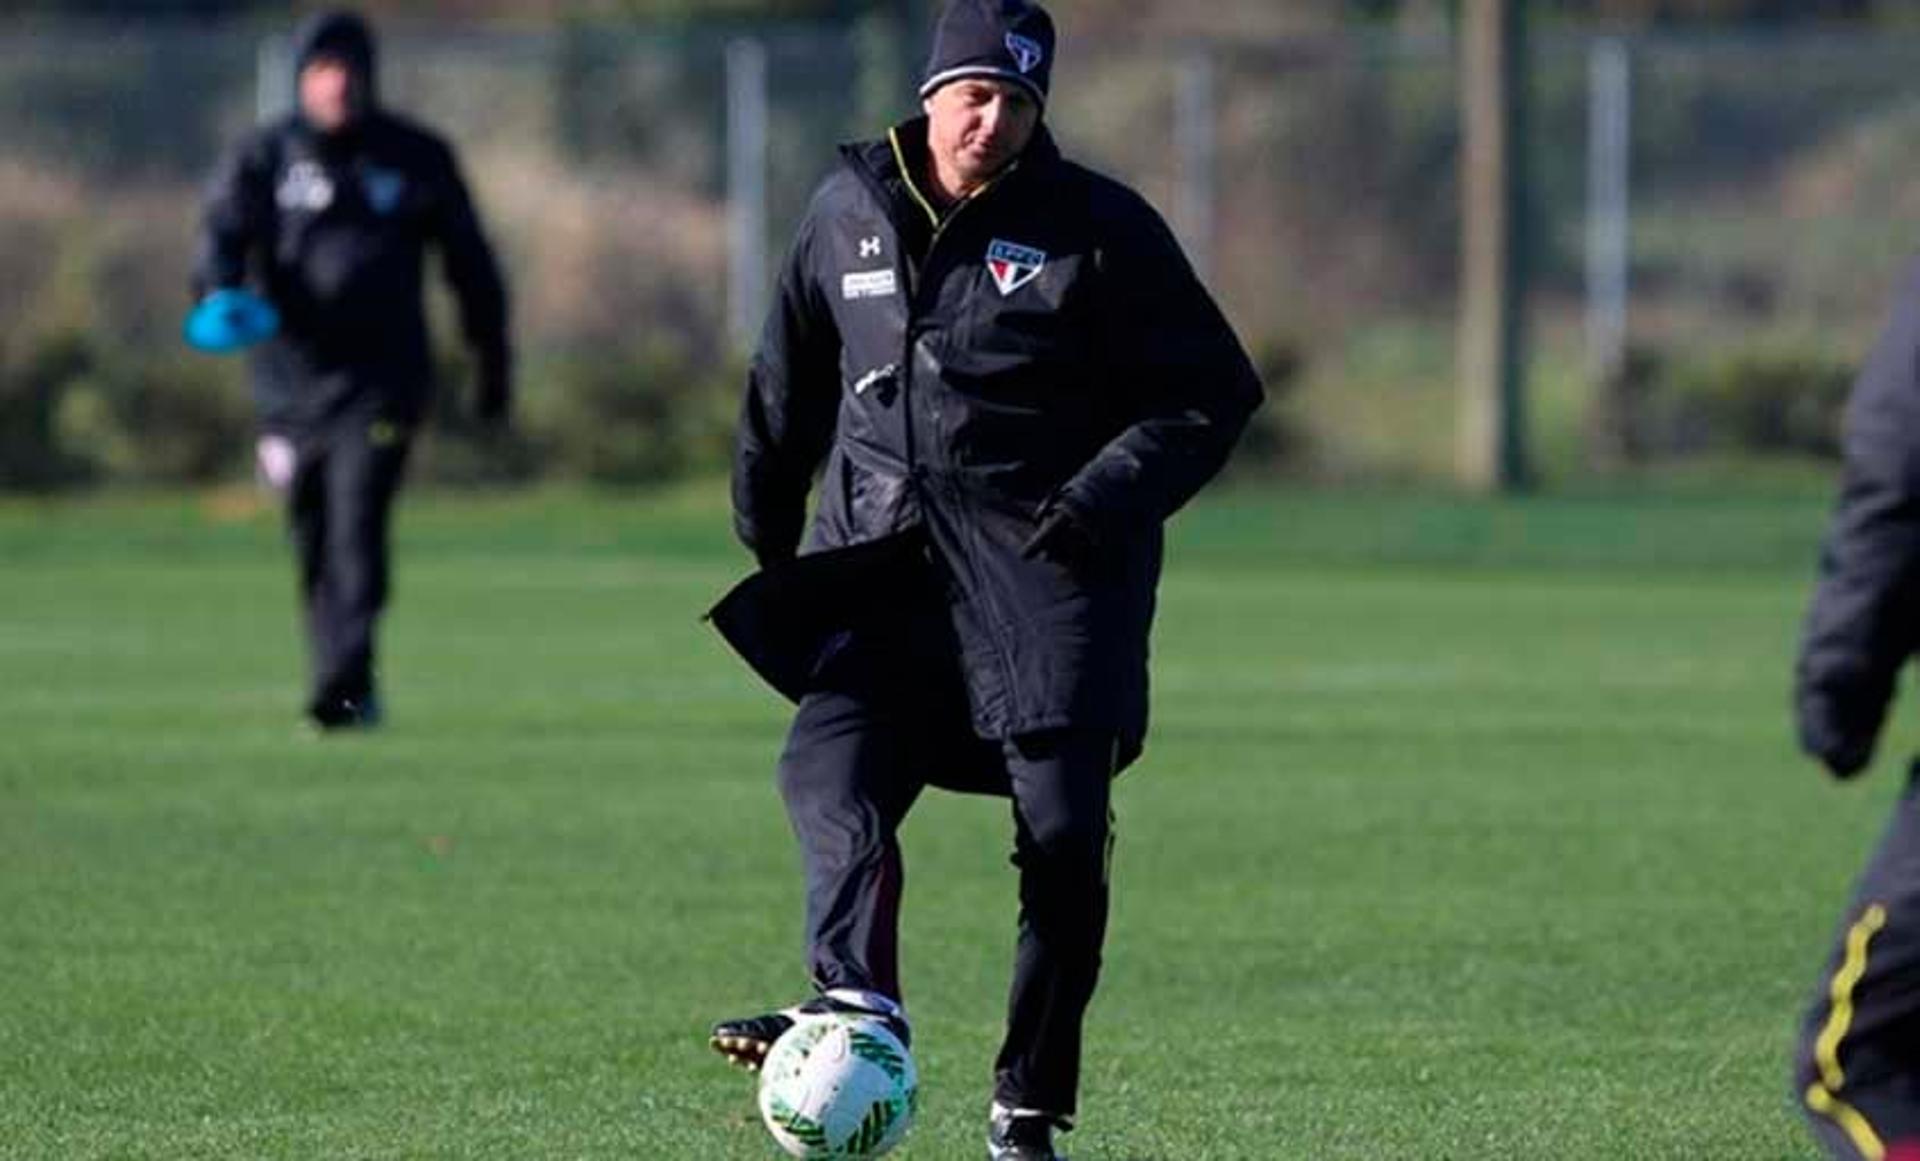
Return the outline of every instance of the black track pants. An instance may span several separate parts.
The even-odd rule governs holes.
[[[387,421],[343,421],[323,432],[304,435],[295,440],[297,458],[288,496],[290,528],[296,552],[312,669],[310,708],[320,709],[343,700],[361,703],[373,692],[376,626],[389,592],[389,534],[391,509],[402,479],[409,447],[405,429]]]
[[[905,873],[896,831],[922,789],[930,783],[1011,792],[1020,901],[1019,934],[1006,1037],[996,1065],[996,1098],[1006,1104],[1071,1117],[1076,1105],[1083,1019],[1097,982],[1108,911],[1109,806],[1116,747],[1112,735],[1099,731],[1059,730],[998,742],[973,735],[956,682],[901,680],[898,667],[858,667],[866,673],[803,699],[780,764],[780,788],[806,864],[808,962],[818,988],[862,988],[901,998],[897,933]]]
[[[996,1062],[996,1099],[1009,1107],[1042,1110],[1068,1119],[1076,1110],[1083,1016],[1096,988],[1109,909],[1108,877],[1112,819],[1109,793],[1117,756],[1114,737],[1101,733],[1062,731],[1011,740],[1005,746],[1006,765],[1013,785],[1020,906],[1018,945],[1005,1039]]]
[[[1897,1144],[1920,1156],[1920,768],[1917,764],[1886,833],[1867,866],[1805,1020],[1796,1051],[1795,1086],[1817,1138],[1831,1157],[1853,1161],[1882,1161]]]

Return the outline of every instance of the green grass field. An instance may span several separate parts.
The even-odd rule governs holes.
[[[386,661],[391,728],[373,737],[313,741],[300,732],[292,578],[273,517],[229,498],[0,507],[0,1158],[769,1158],[747,1081],[705,1048],[707,1022],[801,993],[797,862],[769,773],[785,715],[696,619],[743,566],[713,491],[657,496],[410,500]],[[1227,494],[1178,522],[1157,640],[1157,727],[1145,762],[1120,783],[1115,927],[1092,1023],[1078,1159],[1810,1159],[1786,1092],[1786,1046],[1852,877],[1896,790],[1895,757],[1916,742],[1906,725],[1863,787],[1835,789],[1792,753],[1786,675],[1824,501],[1622,497],[1515,503]],[[1009,821],[1002,803],[933,796],[909,820],[905,965],[927,1102],[905,1158],[976,1157],[1014,923]]]

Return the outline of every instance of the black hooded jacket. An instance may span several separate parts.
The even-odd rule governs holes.
[[[475,355],[479,414],[496,418],[507,409],[510,359],[505,288],[451,148],[435,134],[379,107],[374,42],[366,23],[348,13],[326,13],[303,24],[295,43],[296,72],[319,56],[342,60],[353,74],[354,120],[338,133],[319,133],[296,112],[252,132],[225,158],[207,196],[201,252],[195,275],[196,295],[221,287],[252,286],[272,301],[282,315],[282,332],[255,351],[252,370],[260,417],[269,428],[299,431],[347,417],[378,416],[412,424],[424,413],[431,394],[431,355],[422,298],[424,256],[429,245],[437,246],[459,305],[464,334]]]
[[[1124,757],[1137,752],[1146,730],[1148,640],[1162,555],[1162,523],[1219,470],[1263,394],[1250,361],[1158,215],[1132,190],[1062,158],[1043,127],[1009,172],[941,218],[913,183],[924,170],[927,122],[916,119],[879,141],[843,148],[840,167],[818,188],[797,236],[750,376],[738,438],[733,488],[737,534],[764,561],[778,561],[799,546],[810,481],[826,462],[808,553],[865,544],[912,531],[930,542],[978,733],[995,738],[1066,726],[1111,729],[1121,736]],[[1093,551],[1066,559],[1025,551],[1046,513],[1065,507],[1097,540]]]
[[[1796,671],[1796,709],[1802,746],[1843,777],[1857,771],[1869,761],[1902,669],[1920,645],[1920,262],[1907,270],[1890,320],[1856,379],[1845,413],[1843,435],[1845,463],[1841,493],[1821,557],[1819,582],[1808,611]]]

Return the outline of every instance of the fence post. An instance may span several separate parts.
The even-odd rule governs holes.
[[[1214,235],[1216,163],[1216,71],[1213,53],[1206,46],[1196,45],[1180,57],[1175,95],[1175,153],[1179,163],[1174,217],[1189,260],[1203,279],[1210,274]]]
[[[1589,51],[1589,90],[1586,258],[1586,328],[1589,380],[1595,393],[1596,450],[1602,458],[1617,461],[1633,455],[1631,401],[1625,398],[1630,287],[1630,234],[1632,83],[1630,48],[1621,37],[1596,38]]]
[[[767,265],[767,201],[768,133],[767,58],[765,45],[757,39],[739,38],[726,45],[728,234],[729,238],[728,330],[737,351],[749,351],[757,339],[765,309]]]
[[[1460,62],[1463,128],[1461,312],[1459,330],[1459,370],[1461,393],[1459,467],[1462,483],[1472,489],[1491,492],[1517,491],[1527,484],[1522,382],[1523,232],[1520,209],[1523,192],[1522,148],[1525,98],[1523,0],[1463,0]]]
[[[263,124],[290,110],[294,100],[295,81],[290,45],[284,36],[272,35],[261,38],[256,47],[256,119]]]

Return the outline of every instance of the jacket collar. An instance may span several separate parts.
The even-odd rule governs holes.
[[[878,188],[888,209],[900,220],[924,221],[936,226],[941,216],[923,190],[927,165],[927,118],[921,115],[893,127],[884,138],[840,146],[842,155],[848,164]],[[1060,161],[1060,152],[1044,122],[1040,123],[1026,149],[982,190],[999,186],[1013,179],[1029,180],[1032,174],[1045,171]]]

